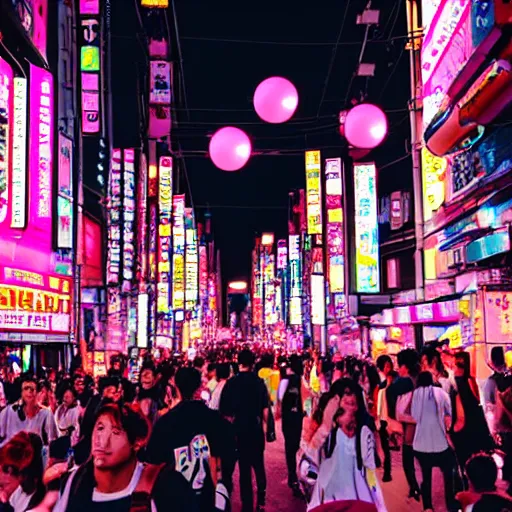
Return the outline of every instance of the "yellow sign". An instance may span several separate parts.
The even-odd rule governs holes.
[[[447,159],[442,157],[438,157],[432,154],[425,146],[421,151],[422,161],[423,190],[424,206],[424,220],[429,220],[433,217],[433,212],[437,211],[443,204],[445,200],[445,179],[448,163]]]
[[[142,7],[155,8],[168,8],[169,4],[168,0],[141,0],[141,5]]]
[[[322,216],[321,183],[320,176],[321,172],[320,151],[307,151],[305,154],[306,180],[307,221],[308,234],[322,235]]]

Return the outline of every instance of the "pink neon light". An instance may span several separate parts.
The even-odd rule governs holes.
[[[8,65],[6,61],[0,58],[0,235],[5,235],[10,229],[8,221],[10,217],[10,182],[11,178],[10,163],[10,150],[11,126],[13,117],[12,112],[13,75],[12,68]]]
[[[41,239],[47,243],[52,237],[52,218],[53,152],[53,77],[49,72],[30,64],[30,144],[29,151],[30,160],[29,193],[30,201],[29,208],[31,228],[41,234]]]
[[[32,40],[35,46],[46,60],[47,38],[47,26],[48,4],[48,0],[34,0],[33,5],[33,35]]]
[[[80,14],[84,15],[85,14],[91,15],[95,15],[99,14],[99,0],[80,0]]]

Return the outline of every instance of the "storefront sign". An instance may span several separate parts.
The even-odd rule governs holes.
[[[0,58],[0,228],[5,223],[8,216],[9,206],[10,170],[10,162],[11,158],[9,144],[10,146],[10,135],[13,125],[12,100],[13,88],[13,76],[12,69],[4,59]]]
[[[322,210],[321,187],[321,170],[320,151],[307,151],[305,154],[306,180],[306,198],[307,220],[307,230],[308,234],[313,234],[322,235]]]
[[[134,275],[135,245],[135,213],[136,209],[135,202],[135,151],[132,149],[124,149],[123,172],[123,281],[123,290],[127,292],[130,290]]]
[[[0,287],[0,330],[57,333],[69,334],[72,308],[71,292],[72,280],[61,276],[50,276],[4,266],[1,270],[2,277]]]
[[[58,140],[59,159],[58,162],[58,199],[57,210],[58,216],[57,223],[57,247],[60,249],[73,249],[73,198],[72,175],[73,141],[62,133],[59,133]]]
[[[30,219],[33,226],[47,237],[51,237],[52,227],[53,150],[53,77],[49,72],[30,64],[30,137],[29,144],[30,166]]]
[[[512,292],[504,291],[490,291],[481,293],[479,298],[483,303],[482,308],[484,315],[484,320],[483,325],[485,329],[485,333],[484,338],[487,343],[498,344],[508,344],[512,343]]]
[[[378,293],[380,289],[379,240],[378,235],[376,181],[376,170],[374,162],[367,164],[358,164],[354,165],[355,213],[355,236],[356,258],[356,292],[361,293]]]
[[[286,269],[287,265],[287,259],[288,255],[287,242],[286,240],[278,240],[277,245],[277,269],[280,270]]]
[[[107,284],[119,284],[121,267],[121,249],[122,245],[121,228],[122,187],[121,186],[122,175],[121,170],[121,149],[114,149],[112,154],[111,169],[109,184],[109,195],[110,199],[108,207],[107,223],[108,235],[107,264]]]
[[[27,142],[27,79],[17,77],[13,79],[14,89],[14,95],[13,110],[14,116],[12,140],[12,200],[11,223],[11,228],[22,229],[26,227],[26,199],[27,183],[26,150]]]
[[[448,165],[447,159],[433,155],[426,147],[421,148],[423,184],[423,188],[424,220],[430,220],[435,212],[442,206],[445,200],[445,182]]]
[[[172,175],[173,169],[171,157],[161,157],[159,164],[159,218],[158,235],[159,243],[158,258],[157,313],[169,314],[170,298],[171,266],[170,262],[171,254],[172,214],[173,203],[172,186],[173,186]]]
[[[342,189],[342,171],[341,158],[335,159],[327,159],[325,162],[326,212],[328,261],[328,277],[329,289],[331,293],[345,293],[344,236],[343,198]]]

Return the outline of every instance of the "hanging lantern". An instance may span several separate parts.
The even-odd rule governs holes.
[[[238,128],[229,126],[222,128],[215,132],[210,141],[209,146],[209,154],[211,159],[215,166],[224,171],[236,171],[241,169],[248,161],[251,155],[251,142],[246,133]]]
[[[380,145],[386,136],[388,131],[388,124],[386,115],[380,108],[372,104],[363,103],[352,108],[346,116],[344,124],[344,134],[349,144],[357,148],[364,149],[372,149]]]
[[[260,83],[256,89],[253,101],[254,107],[259,117],[266,122],[276,124],[283,123],[289,120],[294,114],[298,105],[298,92],[294,85],[288,80],[282,77],[270,77]]]

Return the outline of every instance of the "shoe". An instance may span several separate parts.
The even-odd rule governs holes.
[[[383,475],[382,482],[386,483],[392,481],[392,477],[390,473],[386,473]]]

